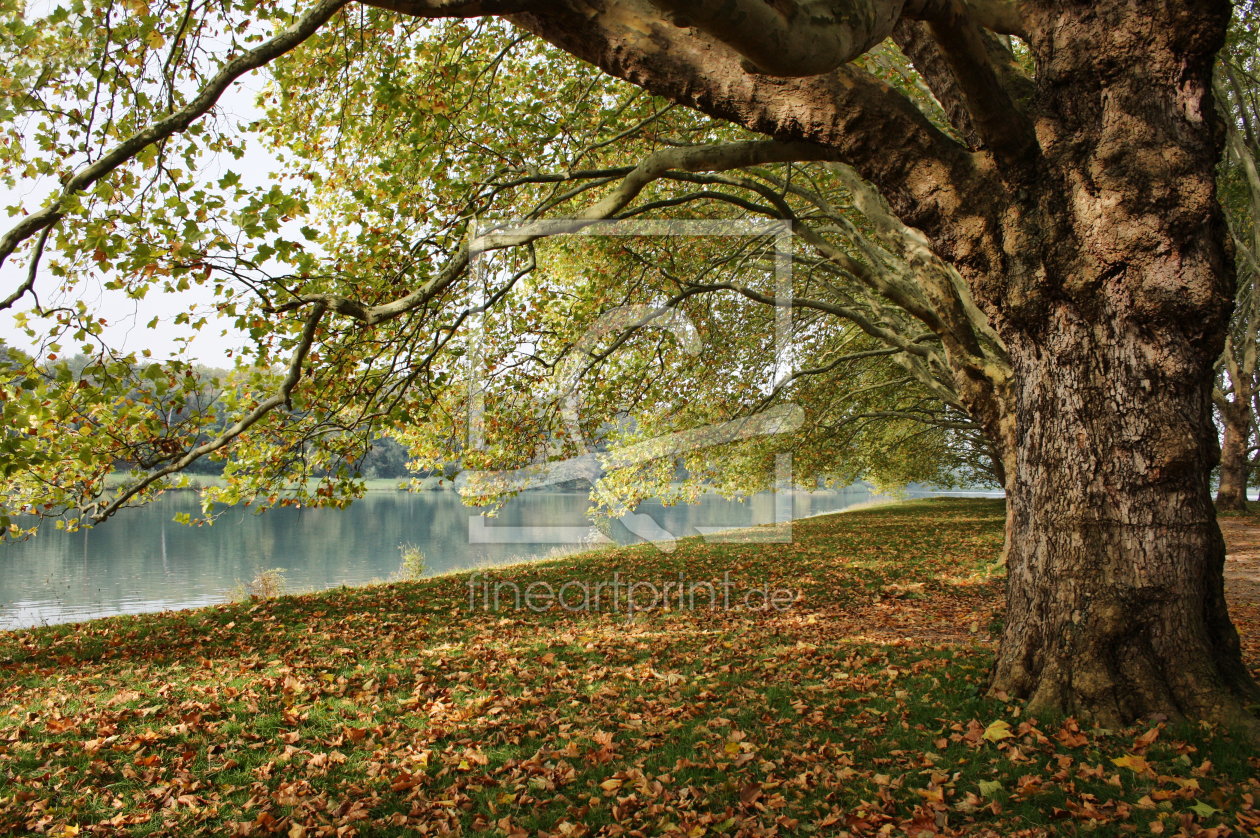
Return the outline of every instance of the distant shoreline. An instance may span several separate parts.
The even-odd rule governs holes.
[[[222,477],[215,475],[183,475],[189,479],[189,485],[170,488],[166,491],[199,491],[204,488],[211,487],[226,488],[227,482]],[[394,491],[398,492],[413,491],[404,487],[408,480],[404,478],[372,478],[364,480],[367,492],[379,492]],[[417,491],[454,491],[454,486],[451,480],[440,480],[434,477],[418,478],[421,486]],[[117,486],[127,479],[127,474],[113,473],[106,477],[106,487],[111,488]]]
[[[1003,498],[1002,491],[985,487],[972,489],[944,490],[913,488],[901,493],[893,492],[882,494],[869,487],[859,484],[837,488],[808,488],[796,487],[791,491],[817,495],[841,493],[865,489],[871,493],[874,504],[878,505],[928,495],[935,496],[976,497]],[[367,493],[394,492],[457,492],[454,480],[429,476],[415,479],[420,484],[418,489],[407,488],[408,478],[364,478]],[[171,488],[166,491],[197,491],[209,487],[226,488],[227,484],[222,477],[215,475],[185,475],[189,480],[189,485]],[[113,489],[128,477],[123,473],[114,472],[106,478],[106,486]],[[585,492],[587,488],[567,488],[559,485],[524,491]]]

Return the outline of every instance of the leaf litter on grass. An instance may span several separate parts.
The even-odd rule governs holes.
[[[733,579],[797,592],[797,602],[784,612],[698,610],[625,614],[469,610],[468,577],[459,576],[17,632],[0,636],[3,700],[0,711],[0,831],[44,834],[306,836],[433,835],[541,836],[1010,835],[1256,835],[1260,820],[1254,808],[1260,760],[1213,726],[1175,727],[1156,720],[1123,732],[1090,728],[1072,719],[1024,718],[1018,701],[980,695],[1001,622],[1002,578],[991,571],[1003,535],[1001,502],[952,500],[914,503],[797,522],[792,544],[711,544],[689,539],[670,556],[639,546],[504,570],[492,578],[518,584],[623,578]]]

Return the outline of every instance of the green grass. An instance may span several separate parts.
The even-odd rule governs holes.
[[[1247,511],[1226,510],[1218,509],[1217,514],[1218,518],[1225,519],[1252,526],[1260,526],[1260,503],[1255,502],[1251,502]]]
[[[791,589],[801,598],[783,613],[742,610],[594,613],[469,610],[469,575],[1,634],[0,831],[88,834],[415,835],[453,830],[490,835],[837,835],[1192,834],[1216,826],[1255,835],[1258,760],[1246,747],[1211,727],[1098,730],[1063,719],[1025,719],[1018,704],[981,695],[1001,617],[1002,577],[992,569],[1002,538],[1002,502],[934,499],[796,522],[791,544],[710,544],[688,539],[669,555],[644,545],[518,566],[490,575],[493,582],[550,582],[688,578]],[[994,739],[1004,720],[1012,736]]]

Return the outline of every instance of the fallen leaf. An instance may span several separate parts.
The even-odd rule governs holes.
[[[1155,740],[1158,736],[1162,726],[1158,726],[1135,738],[1134,744],[1135,749],[1140,750],[1148,748]]]
[[[1197,815],[1203,818],[1206,818],[1219,812],[1220,810],[1210,805],[1196,799],[1195,804],[1189,808]]]
[[[1142,757],[1134,755],[1123,755],[1125,756],[1111,759],[1112,763],[1118,767],[1128,768],[1136,773],[1141,773],[1147,771],[1149,766],[1146,760]]]
[[[998,720],[989,725],[983,733],[982,738],[995,743],[1006,738],[1010,738],[1014,736],[1010,730],[1010,724],[1004,720]]]

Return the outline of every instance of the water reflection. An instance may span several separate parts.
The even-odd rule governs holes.
[[[319,589],[386,578],[399,568],[401,544],[414,544],[426,553],[428,572],[435,573],[500,563],[524,556],[547,553],[552,544],[469,544],[469,510],[453,492],[373,492],[346,511],[281,509],[258,516],[245,509],[232,510],[211,527],[188,527],[171,521],[177,513],[197,511],[197,498],[192,492],[174,492],[143,509],[123,511],[115,520],[93,530],[69,534],[48,529],[31,541],[0,548],[0,559],[6,566],[0,577],[0,629],[69,622],[110,615],[196,607],[222,601],[229,590],[264,569],[283,568],[289,590]],[[651,515],[663,528],[680,537],[698,534],[696,527],[744,527],[773,520],[774,496],[768,493],[739,504],[708,495],[697,504],[663,507],[657,502],[645,502],[637,511]],[[587,493],[539,491],[517,496],[488,527],[539,526],[586,528]],[[840,492],[792,493],[793,518],[840,510],[872,499],[866,488],[851,488]],[[626,543],[637,540],[627,531],[615,524],[613,536]]]

